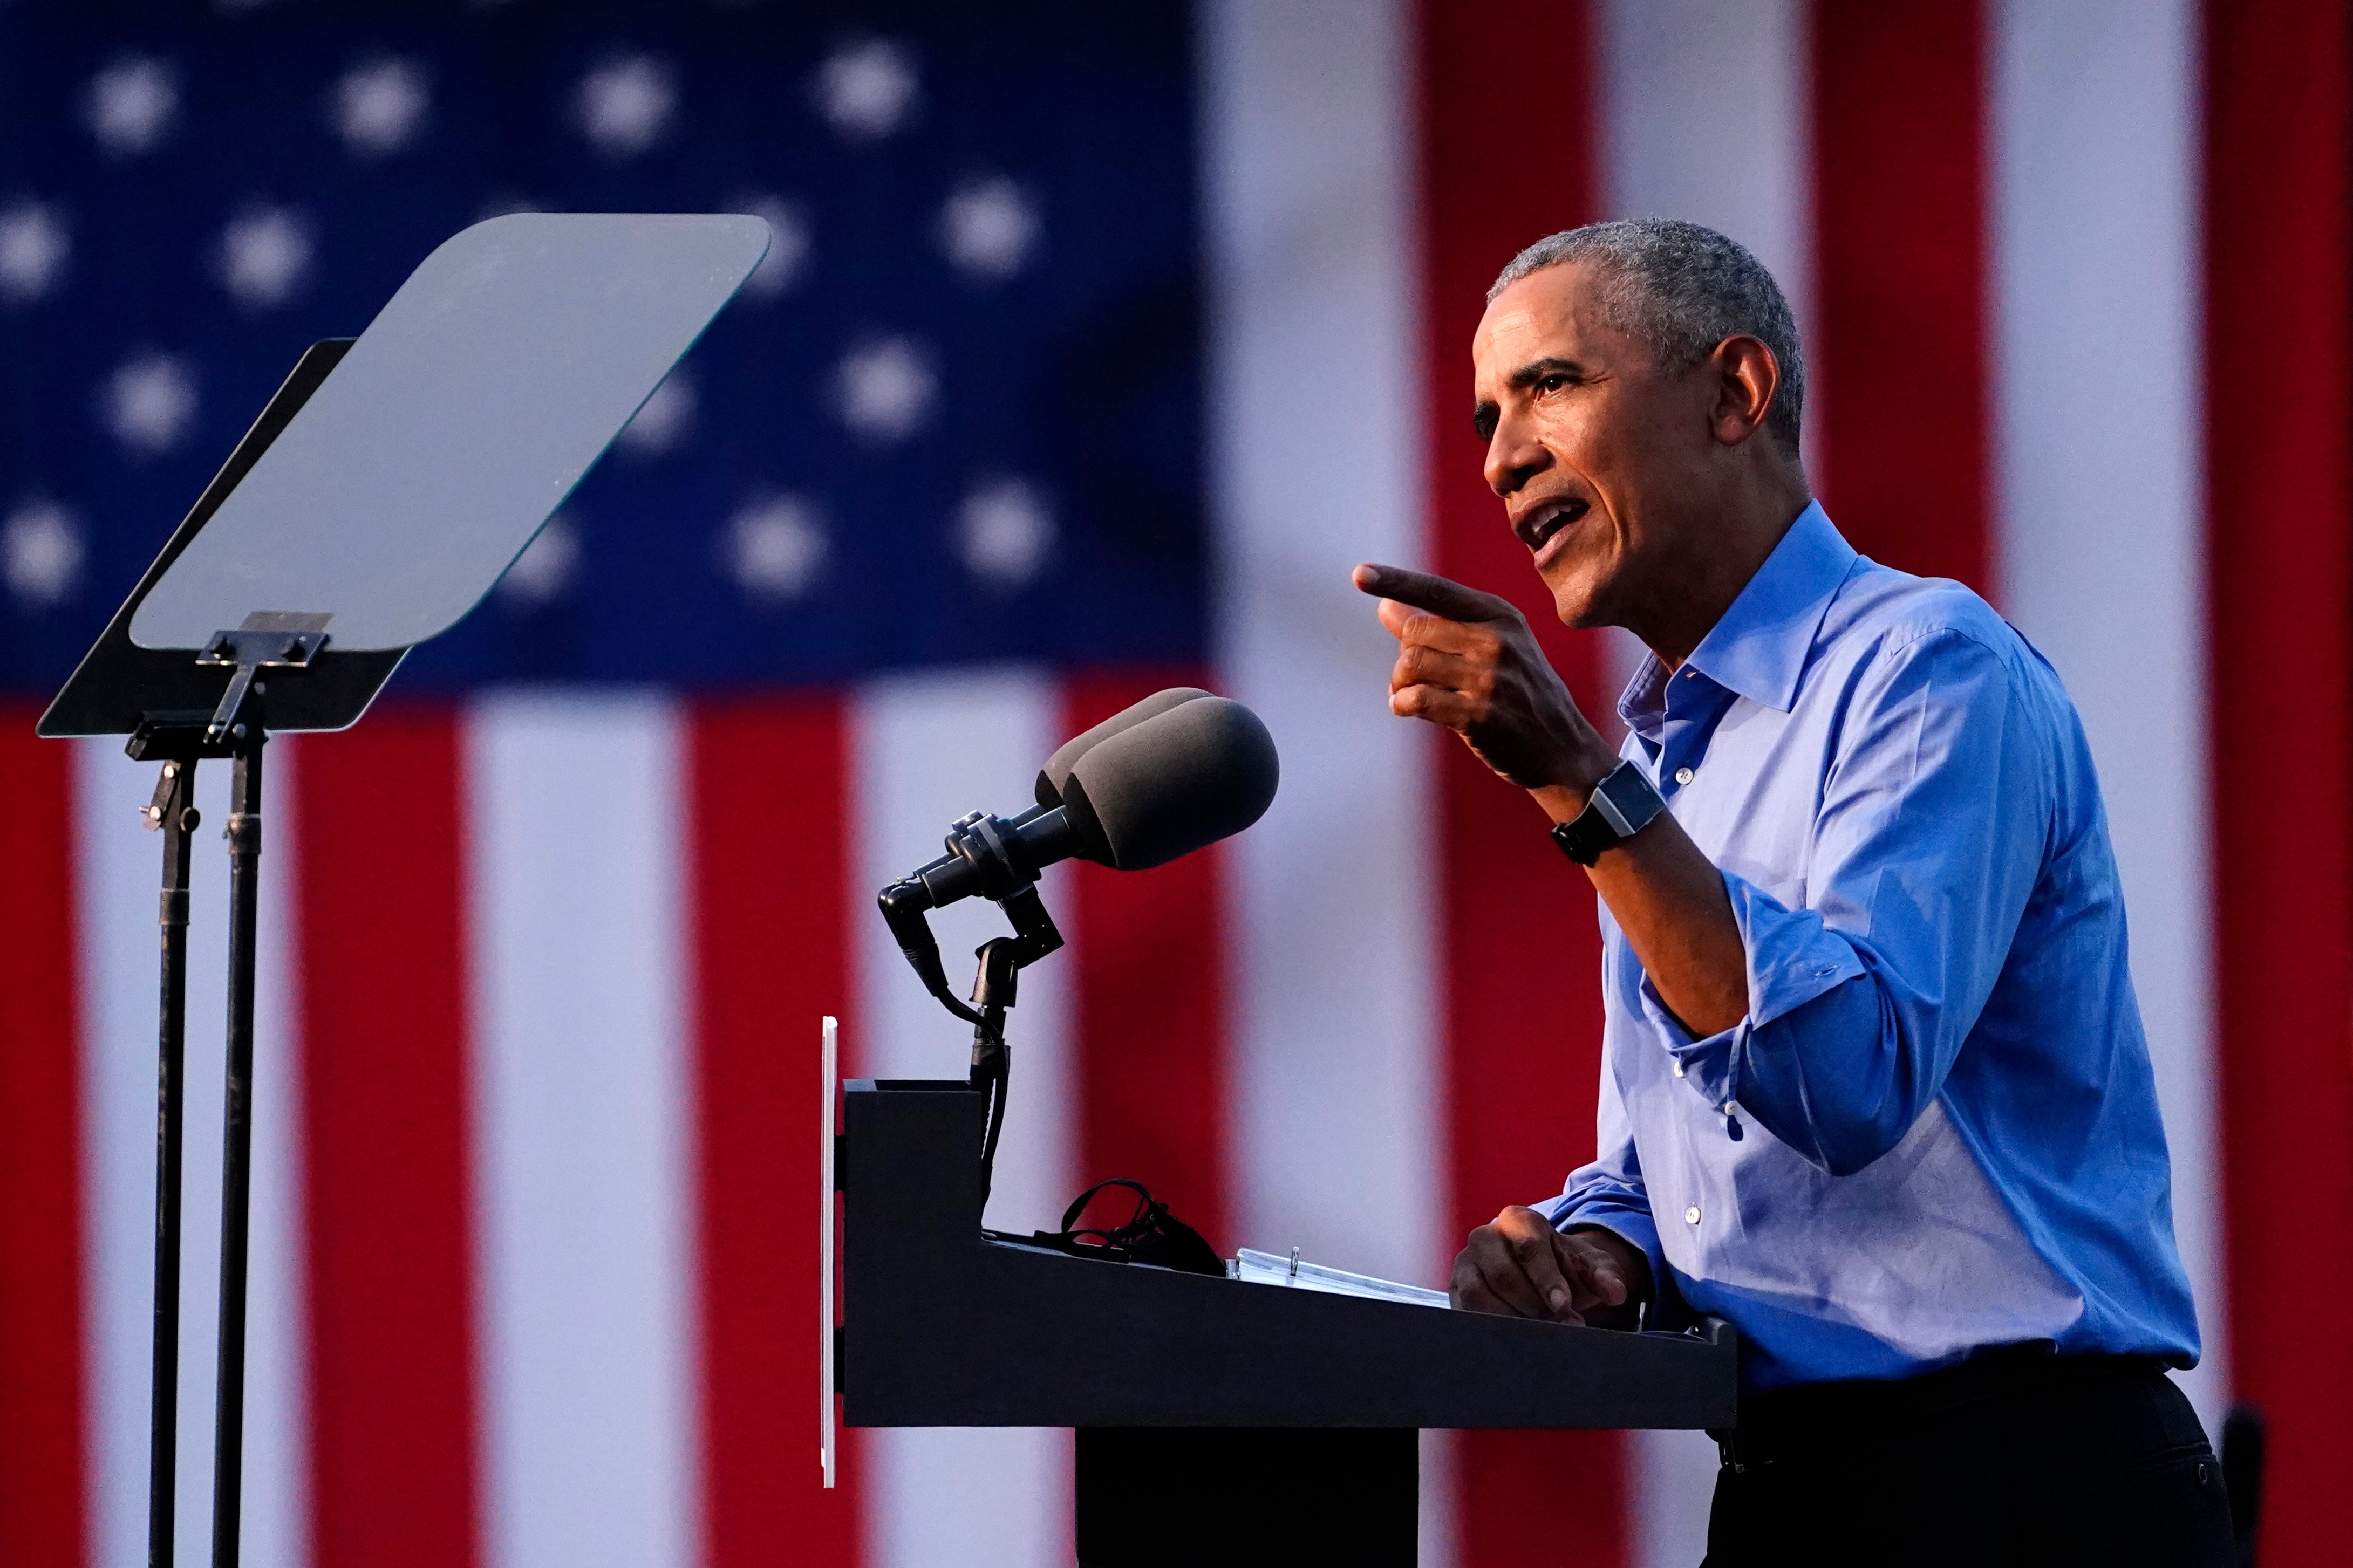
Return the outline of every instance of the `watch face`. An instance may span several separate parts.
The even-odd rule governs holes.
[[[1662,807],[1663,802],[1656,788],[1639,766],[1630,762],[1620,765],[1607,781],[1613,804],[1626,822],[1625,832],[1636,831]]]
[[[1551,835],[1566,855],[1581,865],[1591,866],[1599,853],[1638,832],[1664,807],[1663,800],[1642,770],[1631,761],[1624,761],[1597,785],[1585,810],[1570,822],[1556,826]]]
[[[1603,847],[1640,831],[1662,806],[1662,800],[1641,770],[1631,762],[1621,763],[1597,788],[1585,816],[1597,818],[1596,826],[1608,832]]]

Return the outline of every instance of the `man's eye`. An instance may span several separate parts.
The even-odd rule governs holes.
[[[1569,379],[1566,374],[1556,373],[1543,377],[1538,384],[1538,393],[1547,394],[1560,390],[1568,384]]]

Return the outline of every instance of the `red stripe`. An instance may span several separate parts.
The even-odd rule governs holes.
[[[841,1465],[842,1486],[828,1493],[821,1488],[817,1415],[819,1018],[848,1016],[850,1002],[845,724],[836,700],[780,700],[697,708],[690,728],[687,826],[693,942],[704,1537],[710,1568],[849,1568],[860,1554],[859,1463]]]
[[[2342,1561],[2353,1527],[2353,1350],[2314,1321],[2353,1295],[2353,1039],[2348,1039],[2348,973],[2353,973],[2353,460],[2342,398],[2353,363],[2353,300],[2348,300],[2348,25],[2343,0],[2281,0],[2271,5],[2210,4],[2205,21],[2207,461],[2215,799],[2228,812],[2259,769],[2264,826],[2217,836],[2217,987],[2233,1383],[2239,1394],[2262,1405],[2272,1429],[2262,1524],[2263,1562],[2286,1564]]]
[[[308,1258],[313,1548],[321,1568],[402,1568],[475,1563],[479,1489],[468,1114],[468,954],[460,739],[456,716],[444,708],[384,708],[348,733],[304,738],[286,777],[297,857],[292,973],[302,1043],[304,1206]]]
[[[1481,474],[1482,448],[1471,431],[1470,346],[1491,280],[1517,250],[1546,233],[1591,218],[1595,209],[1591,114],[1595,97],[1585,6],[1542,0],[1505,0],[1481,7],[1424,5],[1421,12],[1422,209],[1432,565],[1440,573],[1513,598],[1590,711],[1604,712],[1601,651],[1591,635],[1566,632]],[[1440,826],[1450,1231],[1457,1237],[1504,1206],[1556,1193],[1567,1171],[1592,1156],[1599,1060],[1599,954],[1591,889],[1549,843],[1543,816],[1451,741],[1435,737]],[[1466,1433],[1458,1455],[1459,1556],[1465,1568],[1502,1568],[1539,1562],[1620,1564],[1629,1558],[1621,1441],[1615,1433]],[[1496,40],[1510,39],[1512,88],[1498,84]]]
[[[1148,871],[1124,873],[1080,862],[1073,869],[1067,924],[1075,950],[1079,1185],[1118,1175],[1141,1180],[1180,1217],[1229,1253],[1227,1128],[1226,954],[1222,938],[1224,860],[1213,848]],[[1198,671],[1092,674],[1074,678],[1065,689],[1062,734],[1076,734],[1163,687],[1205,684]]]
[[[1813,17],[1813,107],[1816,294],[1809,363],[1817,369],[1823,452],[1810,455],[1810,470],[1841,531],[1865,553],[1911,573],[1957,578],[1984,592],[1990,587],[1989,522],[1983,24],[1977,4],[1889,5],[1883,0],[1816,0]]]
[[[0,703],[0,868],[5,868],[5,896],[0,896],[0,1563],[68,1563],[81,1562],[84,1547],[80,1173],[77,1133],[79,1124],[76,934],[69,745],[33,736],[37,710]]]

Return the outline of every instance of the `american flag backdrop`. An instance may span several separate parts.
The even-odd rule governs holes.
[[[854,1074],[955,1075],[965,1039],[906,973],[870,903],[968,809],[1010,809],[1059,740],[1162,684],[1203,682],[1253,704],[1282,749],[1282,795],[1232,844],[1148,874],[1061,868],[1045,890],[1071,943],[1024,984],[993,1224],[1037,1226],[1097,1177],[1140,1176],[1212,1237],[1436,1283],[1464,1227],[1556,1187],[1591,1147],[1599,1005],[1590,898],[1526,809],[1454,747],[1386,713],[1387,641],[1345,575],[1359,558],[1426,565],[1544,607],[1477,470],[1466,349],[1486,281],[1529,238],[1613,212],[1693,216],[1747,242],[1789,289],[1809,336],[1809,468],[1834,519],[1868,554],[1977,585],[2053,659],[2083,710],[2107,794],[2208,1359],[2184,1380],[2212,1429],[2235,1398],[2271,1418],[2264,1564],[2335,1563],[2353,1531],[2353,1354],[2334,1325],[2353,1282],[2353,506],[2352,8],[2343,0],[1199,0],[1198,5],[11,3],[0,9],[0,1563],[128,1563],[144,1551],[157,844],[134,820],[154,781],[111,741],[36,742],[31,721],[305,342],[356,331],[434,243],[508,209],[757,211],[776,234],[771,258],[483,607],[408,663],[355,730],[273,745],[259,1059],[246,1558],[256,1564],[1018,1566],[1069,1560],[1070,1440],[1059,1431],[854,1432],[830,1494],[815,1454],[817,1018],[838,1014]],[[1430,1434],[1422,1560],[1473,1567],[1696,1563],[1715,1452],[1697,1434]],[[209,1475],[226,858],[201,836],[192,973],[181,1551],[202,1552]],[[1630,650],[1552,628],[1547,646],[1592,712],[1607,712]],[[989,933],[987,910],[942,919],[951,953]],[[198,801],[222,821],[226,767],[206,766]]]

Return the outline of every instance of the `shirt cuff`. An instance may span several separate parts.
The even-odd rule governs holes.
[[[1852,945],[1827,926],[1815,910],[1788,908],[1736,875],[1721,873],[1747,959],[1748,1025],[1760,1029],[1867,971]]]
[[[1736,1026],[1705,1037],[1694,1037],[1668,1008],[1646,972],[1637,993],[1646,1021],[1673,1058],[1673,1071],[1719,1113],[1736,1116],[1742,1066],[1756,1032],[1867,971],[1852,946],[1828,928],[1812,910],[1790,910],[1732,873],[1722,874],[1742,940],[1747,968],[1748,1013]]]
[[[1646,973],[1637,992],[1647,1024],[1666,1045],[1675,1075],[1720,1112],[1737,1098],[1738,1067],[1745,1036],[1750,1029],[1748,1019],[1709,1037],[1695,1037],[1668,1009]]]

